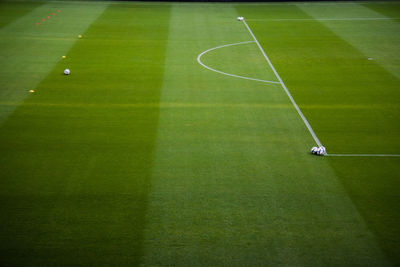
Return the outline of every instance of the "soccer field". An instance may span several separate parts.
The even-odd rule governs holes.
[[[0,1],[0,213],[0,266],[19,266],[75,265],[84,266],[165,266],[400,266],[400,2],[238,3],[196,3],[40,1]],[[320,145],[326,146],[327,156],[317,156],[310,153],[311,147]],[[68,67],[70,75],[62,74]]]

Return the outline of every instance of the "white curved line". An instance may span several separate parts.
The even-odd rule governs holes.
[[[211,48],[199,54],[197,58],[198,63],[204,67],[212,71],[229,76],[250,80],[251,80],[268,83],[280,84],[280,82],[270,81],[258,79],[242,76],[232,74],[223,72],[212,68],[202,63],[201,58],[204,54],[213,50],[225,47],[243,44],[248,43],[253,43],[256,41],[248,41],[244,42],[240,42],[231,44],[223,45],[217,47]]]

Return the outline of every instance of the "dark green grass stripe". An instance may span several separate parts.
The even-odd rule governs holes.
[[[23,16],[31,11],[36,8],[44,4],[46,2],[20,2],[16,1],[14,2],[0,1],[0,29],[17,19]]]
[[[348,194],[356,205],[358,210],[365,220],[369,227],[375,235],[381,247],[393,264],[393,266],[400,266],[400,257],[398,253],[400,250],[400,230],[399,223],[400,219],[399,196],[398,192],[400,187],[399,177],[400,169],[400,158],[370,158],[364,159],[344,157],[338,157],[336,158],[329,158],[330,162],[345,188]]]
[[[400,3],[392,2],[394,3],[384,5],[379,3],[375,3],[371,2],[373,3],[366,3],[362,5],[381,14],[390,18],[397,19],[395,20],[400,21]]]
[[[15,265],[43,265],[54,264],[77,265],[138,265],[142,256],[143,231],[149,191],[153,148],[156,136],[159,110],[130,108],[121,109],[114,106],[138,103],[158,103],[163,79],[163,68],[169,23],[169,6],[147,8],[137,5],[115,4],[108,7],[69,52],[66,60],[60,62],[43,82],[38,85],[35,93],[11,115],[0,130],[0,178],[0,235],[2,241],[0,245],[0,264]],[[72,73],[69,77],[61,74],[67,66]],[[85,107],[85,103],[98,104],[103,108]],[[51,108],[51,104],[66,104],[58,109]],[[82,103],[80,109],[68,104]]]
[[[259,7],[238,8],[240,14],[253,18],[307,18],[311,21],[298,23],[294,21],[279,22],[267,21],[249,21],[250,26],[314,129],[318,136],[328,149],[349,153],[367,153],[398,153],[400,148],[399,138],[400,126],[398,122],[399,112],[399,80],[387,71],[372,61],[368,61],[365,55],[317,21],[313,21],[307,14],[293,6],[277,6],[263,9]],[[346,191],[366,221],[368,226],[375,235],[381,247],[395,265],[399,264],[399,235],[400,229],[398,225],[400,211],[398,203],[399,175],[400,171],[397,159],[329,158],[330,163],[344,186]],[[338,106],[353,106],[370,106],[370,108],[356,109],[342,109]],[[352,24],[344,24],[348,31]],[[310,109],[310,105],[318,107]]]
[[[350,105],[357,103],[364,105],[380,105],[397,106],[400,95],[398,88],[400,81],[390,73],[374,62],[336,35],[319,22],[312,20],[302,25],[295,22],[269,22],[259,21],[249,22],[257,37],[269,55],[274,65],[300,107],[318,104],[324,106],[343,104]],[[400,126],[393,118],[400,116],[398,108],[390,109],[377,113],[373,109],[359,110],[350,113],[339,110],[329,110],[324,108],[319,111],[304,109],[304,113],[321,141],[333,152],[340,153],[390,153],[398,153],[400,149],[400,143],[397,138],[400,133]],[[299,9],[296,17],[309,17]],[[375,142],[370,142],[372,137]],[[341,136],[340,140],[336,136]]]

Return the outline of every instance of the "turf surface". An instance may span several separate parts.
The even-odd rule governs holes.
[[[399,55],[400,5],[396,3],[234,4],[143,3],[113,2],[55,2],[27,3],[0,2],[0,58],[4,65],[0,72],[0,265],[227,265],[231,266],[286,265],[399,265],[399,188],[400,158],[348,157],[314,157],[308,153],[314,141],[280,85],[237,78],[210,71],[197,62],[197,56],[208,49],[253,40],[243,23],[235,20],[239,14],[244,17],[329,153],[400,153]],[[227,73],[269,81],[278,81],[255,43],[249,42],[208,51],[201,59],[207,66]],[[39,20],[57,10],[61,11],[43,22]],[[66,67],[71,69],[71,76],[61,74]]]

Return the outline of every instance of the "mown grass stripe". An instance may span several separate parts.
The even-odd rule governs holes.
[[[298,106],[291,94],[273,65],[258,41],[252,31],[244,19],[243,22],[246,27],[253,38],[257,44],[260,50],[264,57],[267,61],[284,90],[296,110],[303,121],[318,147],[321,147],[322,145],[320,141],[311,126],[306,118]]]
[[[386,262],[365,223],[339,183],[326,158],[312,156],[308,151],[312,139],[294,109],[259,109],[250,107],[238,110],[226,108],[220,109],[161,109],[154,163],[145,243],[146,249],[144,265],[205,265],[237,266],[288,265],[341,265],[381,263]],[[193,64],[193,58],[209,47],[248,40],[248,33],[241,23],[236,21],[238,14],[233,5],[227,5],[223,8],[211,5],[188,6],[174,5],[172,9],[165,75],[161,103],[176,102],[245,103],[290,104],[280,85],[270,85],[218,75]],[[230,73],[237,73],[244,66],[251,66],[255,76],[261,73],[273,75],[259,51],[255,50],[241,50],[243,57],[236,57],[233,50],[221,57],[215,52],[212,56],[220,60],[220,65],[230,66]],[[262,11],[257,5],[252,12],[265,12],[271,8],[267,4]],[[182,22],[197,26],[188,28]]]
[[[40,6],[45,4],[45,2],[22,2],[14,1],[10,2],[6,1],[0,1],[0,29],[11,23],[16,20],[26,15],[36,8],[40,7]],[[34,20],[34,18],[33,17],[32,20],[32,24]]]
[[[68,107],[75,108],[190,108],[194,107],[205,108],[217,108],[221,107],[240,108],[290,108],[293,106],[289,104],[273,103],[229,103],[185,102],[172,102],[150,103],[78,103],[48,103],[32,101],[23,103],[15,102],[5,102],[0,101],[0,105],[5,106],[19,106],[21,105],[27,107],[45,107],[64,108]],[[340,109],[354,110],[363,109],[389,109],[387,108],[398,109],[397,105],[392,106],[384,105],[364,105],[360,104],[346,105],[316,105],[302,105],[301,109],[331,109],[335,110]]]
[[[158,103],[162,83],[166,41],[169,24],[169,5],[156,5],[149,9],[136,4],[112,4],[90,26],[90,27],[69,51],[65,60],[60,60],[51,72],[37,87],[35,92],[19,106],[0,129],[0,177],[0,207],[2,211],[0,220],[1,250],[1,264],[12,265],[137,265],[141,262],[143,233],[152,165],[152,154],[157,128],[159,108],[126,110],[111,108],[126,103]],[[91,9],[92,5],[80,6],[69,15],[79,15]],[[110,106],[102,105],[77,105],[77,102],[105,103]],[[71,69],[71,76],[64,76],[61,71],[67,67]],[[62,101],[60,108],[52,108]]]
[[[392,67],[397,68],[395,55],[398,47],[398,22],[393,20],[355,22],[351,25],[346,21],[318,21],[318,18],[341,16],[354,17],[381,16],[356,3],[337,3],[327,8],[323,5],[298,5],[298,9],[293,9],[290,13],[288,8],[280,7],[266,9],[249,13],[254,18],[276,19],[279,14],[286,14],[288,18],[292,17],[309,19],[300,23],[296,21],[252,21],[251,25],[260,42],[269,48],[269,56],[292,90],[293,95],[312,124],[315,130],[324,141],[328,153],[333,152],[343,154],[398,154],[400,150],[398,116],[399,118],[399,80],[391,73],[381,67],[379,61]],[[394,265],[398,264],[399,237],[399,207],[396,203],[396,197],[399,186],[399,166],[397,157],[326,157],[351,200],[363,217],[379,246],[377,255],[381,249]],[[350,106],[367,108],[356,109],[341,108]],[[383,260],[382,265],[389,264]],[[375,60],[367,60],[371,56]],[[384,42],[377,42],[377,38]],[[246,16],[245,11],[241,15]]]
[[[77,35],[85,31],[92,21],[96,19],[103,11],[107,3],[100,3],[93,6],[89,4],[85,4],[77,8],[74,3],[52,3],[45,2],[0,29],[0,59],[2,63],[2,67],[0,70],[0,99],[3,101],[12,101],[17,103],[21,103],[30,95],[28,91],[35,88],[49,73],[60,60],[62,55],[65,55],[75,42]],[[63,14],[45,25],[35,26],[35,19],[49,13],[54,12],[57,8],[62,9]],[[0,126],[15,109],[12,105],[0,105]],[[14,8],[18,8],[24,3],[6,3]],[[0,9],[1,18],[6,15],[8,9]]]
[[[177,102],[151,103],[139,103],[123,104],[111,103],[107,104],[95,103],[41,103],[34,102],[30,103],[24,103],[23,106],[28,107],[41,107],[70,108],[214,108],[256,108],[290,108],[291,106],[287,104],[279,104],[257,103],[194,103],[196,102],[191,103],[185,102],[181,103]],[[6,102],[0,102],[0,105],[10,105],[12,106],[19,105],[18,103]]]

